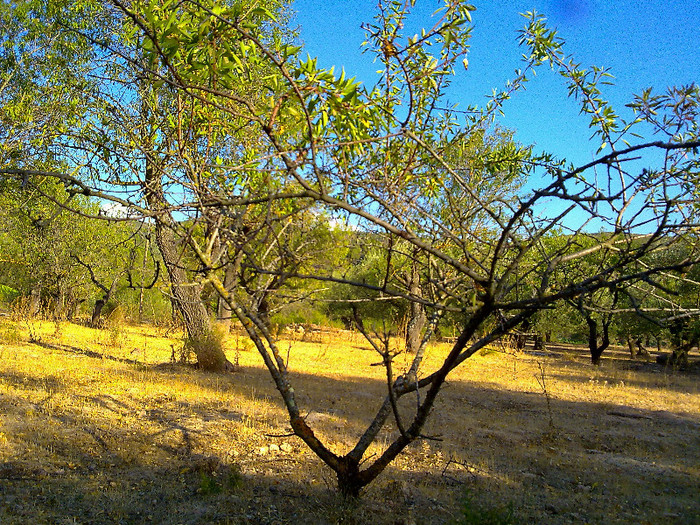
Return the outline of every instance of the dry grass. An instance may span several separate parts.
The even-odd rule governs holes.
[[[295,438],[286,436],[288,427],[284,411],[258,355],[242,337],[230,336],[227,345],[230,359],[238,359],[242,371],[229,375],[208,375],[169,361],[181,344],[150,327],[116,327],[94,330],[70,324],[38,323],[33,329],[42,341],[30,345],[25,327],[4,321],[0,333],[0,523],[188,523],[447,523],[460,517],[460,503],[467,492],[493,506],[512,502],[517,523],[700,523],[700,393],[698,377],[627,360],[622,353],[610,353],[601,368],[592,367],[576,348],[558,348],[545,355],[492,352],[474,356],[448,383],[425,433],[442,438],[416,443],[355,503],[334,494],[332,474]],[[386,384],[376,355],[356,336],[341,339],[324,333],[315,343],[283,342],[297,391],[311,426],[339,452],[347,451],[377,409]],[[448,347],[435,344],[429,351],[427,367],[434,366]],[[393,430],[387,427],[374,451],[393,437]],[[415,404],[415,398],[403,399],[407,415]]]

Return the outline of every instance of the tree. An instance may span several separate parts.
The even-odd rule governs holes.
[[[133,2],[127,5],[114,1],[131,39],[142,43],[143,57],[138,69],[144,85],[198,110],[199,125],[211,124],[222,137],[260,136],[254,147],[242,153],[231,148],[221,162],[193,164],[180,154],[176,170],[154,163],[159,177],[178,175],[173,182],[183,189],[182,199],[158,199],[166,208],[152,209],[159,216],[176,211],[203,228],[204,236],[181,235],[197,262],[190,270],[216,289],[249,334],[270,373],[288,411],[292,430],[337,474],[339,491],[357,497],[411,442],[428,437],[421,433],[448,374],[479,350],[559,302],[606,289],[618,289],[668,273],[687,271],[699,261],[695,232],[698,208],[686,198],[698,176],[698,139],[692,115],[700,97],[697,87],[680,88],[659,97],[646,91],[632,105],[638,114],[624,122],[603,98],[600,88],[608,73],[596,68],[584,70],[563,53],[562,43],[539,15],[529,14],[520,40],[526,51],[525,64],[512,83],[482,108],[472,107],[465,122],[445,105],[445,90],[468,46],[472,5],[446,0],[431,29],[413,38],[403,34],[411,2],[384,2],[374,23],[366,26],[368,48],[383,67],[381,81],[370,89],[299,56],[299,49],[280,38],[266,38],[265,26],[276,23],[269,11],[213,2],[180,2],[170,17],[171,3]],[[334,282],[373,292],[377,297],[420,304],[427,317],[420,344],[404,374],[395,374],[392,349],[365,330],[385,365],[387,391],[381,406],[351,450],[337,454],[318,438],[304,418],[285,360],[266,319],[269,301],[280,293],[279,279],[291,286],[304,281]],[[545,62],[561,74],[608,153],[579,168],[547,154],[536,155],[510,140],[500,141],[490,121],[506,100]],[[307,212],[347,221],[378,254],[386,272],[378,284],[349,280],[349,272],[305,273],[296,261],[311,247],[300,245],[293,257],[260,257],[260,251],[283,255],[289,250],[281,218],[303,217]],[[255,270],[256,287],[231,289],[220,280],[221,262],[214,244],[223,235],[236,248],[227,263]],[[446,314],[459,321],[457,338],[437,368],[424,370],[425,347]],[[364,457],[382,428],[391,421],[395,427],[393,439],[376,457]],[[393,265],[397,246],[424,283],[420,290]],[[633,128],[643,134],[646,125],[665,134],[666,141],[625,143]],[[55,175],[76,191],[97,192],[82,176]],[[453,153],[472,141],[488,146],[466,161]],[[688,247],[687,256],[677,260],[649,259],[650,254],[669,253],[681,244]],[[601,257],[593,273],[582,275],[575,268],[593,253]],[[264,71],[254,93],[238,89],[250,81],[252,71]],[[517,184],[533,175],[545,182],[536,190]],[[633,153],[655,167],[642,170],[626,159]],[[139,210],[134,201],[120,200],[103,187],[100,195]],[[413,410],[404,403],[409,393],[417,399]],[[562,232],[558,242],[549,242],[552,232]],[[254,216],[253,236],[245,217]],[[584,247],[577,242],[581,235],[591,242]],[[9,171],[22,177],[28,170]],[[186,222],[165,224],[174,229]]]
[[[572,303],[583,318],[588,328],[588,344],[592,362],[595,365],[600,365],[601,354],[608,348],[611,342],[610,328],[615,316],[610,309],[615,307],[619,297],[619,291],[615,289],[611,290],[600,289],[589,295],[582,295],[576,298]],[[604,309],[606,301],[608,304],[608,310],[602,313],[596,314],[596,310]]]
[[[600,365],[600,357],[610,344],[615,329],[626,338],[631,357],[643,356],[648,357],[649,353],[644,344],[648,345],[651,337],[656,338],[656,345],[660,352],[662,331],[679,334],[684,331],[687,324],[692,324],[698,313],[695,294],[697,285],[693,273],[698,270],[694,268],[687,271],[661,272],[654,276],[644,276],[638,281],[623,287],[602,288],[579,296],[568,301],[579,313],[588,326],[588,341],[593,364]],[[690,254],[682,241],[669,250],[649,253],[638,261],[641,267],[648,268],[663,266],[672,267],[676,264],[682,265]],[[578,270],[584,275],[595,274],[599,265],[608,263],[609,256],[601,260],[597,253],[580,261]],[[687,362],[687,350],[697,344],[691,335],[685,344],[671,337],[675,354],[683,354],[679,362]],[[672,361],[676,361],[677,357],[672,357]]]
[[[144,78],[144,70],[162,76],[168,69],[153,60],[153,40],[148,37],[150,20],[132,16],[123,3],[82,2],[78,4],[51,0],[34,0],[24,5],[4,8],[2,13],[11,23],[3,28],[2,40],[6,43],[2,63],[6,65],[3,81],[5,100],[3,110],[8,117],[7,135],[25,137],[26,122],[17,118],[27,99],[43,101],[37,107],[50,109],[51,119],[29,118],[33,138],[15,141],[22,147],[15,148],[8,157],[6,173],[27,175],[38,168],[48,172],[54,167],[44,159],[60,157],[66,170],[59,177],[72,194],[111,198],[135,219],[147,217],[154,225],[155,239],[169,278],[173,303],[183,320],[200,366],[208,370],[227,370],[231,367],[217,338],[213,336],[209,315],[201,299],[202,286],[194,283],[186,264],[188,227],[175,212],[178,201],[204,198],[203,185],[227,183],[213,174],[210,165],[223,157],[237,162],[255,150],[256,137],[242,130],[235,137],[221,134],[220,113],[193,97],[185,97],[160,81]],[[153,21],[172,20],[173,2],[144,4],[143,10]],[[250,9],[242,15],[249,23],[272,11],[282,12],[284,4],[270,0],[265,8]],[[248,70],[247,82],[235,86],[239,96],[255,96],[254,79],[265,71]],[[220,37],[205,24],[197,29],[201,46],[214,45]],[[20,75],[24,63],[33,64],[27,79]],[[215,74],[218,64],[203,63],[209,73]],[[215,75],[207,78],[211,89],[217,90]],[[66,63],[61,51],[65,47],[72,62]],[[270,35],[276,34],[274,24],[268,24]],[[22,29],[26,21],[31,21],[29,31]],[[192,23],[181,10],[185,23]],[[228,115],[227,124],[236,125]]]
[[[40,181],[38,190],[33,182],[29,182],[23,187],[6,180],[0,200],[0,266],[3,270],[1,279],[4,284],[11,284],[32,301],[31,310],[37,315],[42,305],[46,312],[51,306],[52,314],[56,319],[73,318],[81,304],[89,302],[94,296],[93,286],[100,290],[100,295],[95,298],[91,317],[93,326],[99,325],[102,310],[117,290],[129,286],[126,277],[135,273],[136,256],[140,247],[142,229],[137,225],[118,220],[92,219],[88,217],[102,213],[95,202],[81,196],[74,196],[69,200],[74,213],[68,212],[63,205],[69,198],[62,185],[49,180]],[[144,283],[145,287],[152,287],[159,276],[159,264],[148,260],[148,267],[139,270],[149,272],[150,283]],[[54,202],[41,196],[49,195]]]
[[[100,290],[101,294],[96,298],[90,317],[90,326],[99,328],[102,324],[102,312],[118,290],[119,284],[124,288],[136,288],[133,275],[137,273],[141,274],[138,287],[140,292],[138,319],[140,323],[143,313],[143,290],[152,288],[158,282],[160,275],[160,262],[149,258],[148,248],[149,244],[148,234],[143,232],[143,225],[120,222],[112,223],[102,220],[92,220],[91,235],[83,242],[82,246],[74,247],[70,256],[88,272],[91,283]],[[152,270],[152,275],[144,275],[147,270]],[[139,257],[141,250],[143,250],[143,256]],[[150,283],[144,282],[150,277]],[[121,228],[114,227],[121,224]]]
[[[2,250],[3,284],[11,285],[30,298],[32,315],[38,315],[41,309],[59,319],[71,316],[81,300],[80,295],[85,292],[83,273],[71,256],[71,252],[89,235],[87,227],[59,206],[40,200],[37,193],[30,188],[22,189],[19,185],[5,184],[3,194],[0,198],[2,209],[0,213],[0,246]],[[42,183],[43,191],[58,198],[65,197],[62,193],[62,187],[49,180]],[[76,207],[83,209],[87,208],[87,203],[75,202]]]

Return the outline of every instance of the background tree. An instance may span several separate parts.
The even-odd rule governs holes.
[[[6,184],[4,196],[0,197],[3,201],[2,224],[3,278],[4,284],[11,286],[31,298],[31,312],[37,316],[41,309],[58,319],[71,318],[77,307],[87,297],[80,297],[85,291],[84,280],[85,276],[71,256],[76,247],[82,247],[84,240],[89,234],[87,226],[61,207],[41,198],[32,184],[28,183],[24,189]],[[45,180],[41,182],[42,191],[58,199],[66,199],[61,185],[51,180]],[[86,209],[88,204],[76,202],[76,207]]]
[[[142,243],[140,226],[123,221],[88,217],[104,213],[95,202],[80,196],[69,197],[62,186],[50,179],[39,181],[40,188],[35,187],[36,181],[29,179],[23,188],[6,181],[0,201],[3,207],[0,213],[0,264],[3,270],[0,280],[4,284],[12,287],[32,301],[31,310],[37,316],[41,309],[58,319],[72,319],[83,304],[93,304],[91,316],[93,326],[99,325],[102,310],[116,292],[126,289],[129,285],[127,277],[137,274],[135,266]],[[151,280],[146,286],[152,286],[158,278],[158,263],[147,258],[147,267],[138,269],[149,274],[143,278]],[[63,205],[68,199],[74,213],[68,212]],[[48,200],[43,196],[50,196],[53,200]]]
[[[5,47],[7,111],[15,134],[23,130],[15,109],[30,95],[42,99],[41,108],[59,107],[56,118],[64,118],[60,125],[46,123],[31,141],[18,141],[24,146],[36,143],[35,151],[23,151],[12,156],[7,173],[20,173],[23,166],[42,167],[36,160],[48,156],[59,156],[73,170],[81,172],[80,183],[69,188],[70,192],[101,197],[123,195],[114,201],[135,216],[148,216],[154,225],[155,239],[169,278],[173,302],[183,321],[200,365],[208,370],[224,370],[231,366],[211,329],[209,316],[201,299],[202,285],[195,285],[183,259],[187,249],[188,226],[179,223],[187,208],[185,200],[205,198],[205,185],[217,186],[236,183],[216,175],[210,165],[225,158],[236,163],[255,150],[256,137],[244,129],[233,135],[221,133],[221,116],[213,107],[201,104],[196,97],[186,96],[160,81],[144,78],[144,70],[162,76],[168,68],[153,59],[153,50],[168,52],[149,38],[150,27],[156,19],[176,21],[171,15],[178,10],[173,2],[151,3],[143,8],[147,18],[137,19],[119,2],[112,4],[89,2],[68,5],[50,0],[36,0],[25,6],[4,9],[4,13],[11,21],[2,38],[17,45]],[[197,30],[199,45],[204,49],[226,37],[205,21]],[[265,72],[260,69],[248,68],[245,81],[236,85],[238,96],[258,96],[254,79]],[[10,65],[27,60],[43,67],[29,81],[19,79]],[[219,63],[212,63],[204,56],[195,66],[206,70],[208,87],[216,91]],[[234,4],[250,25],[268,11],[266,7],[247,8],[242,4]],[[62,63],[56,50],[68,47],[72,63]],[[267,23],[265,33],[271,38],[280,35],[277,24]],[[266,6],[273,11],[282,12],[284,4],[270,0]],[[73,93],[66,112],[60,105],[66,93]],[[182,24],[193,23],[186,10],[180,10]],[[42,50],[46,65],[36,59],[32,49]],[[24,20],[32,20],[31,31],[21,29]],[[227,125],[245,125],[227,115]],[[185,208],[181,217],[175,213],[174,206]],[[64,177],[63,182],[70,186],[70,179]]]
[[[617,306],[620,295],[619,290],[615,289],[610,290],[602,289],[590,294],[578,296],[571,303],[583,318],[588,328],[588,345],[593,365],[600,365],[602,353],[611,345],[611,329],[615,316],[612,310]]]

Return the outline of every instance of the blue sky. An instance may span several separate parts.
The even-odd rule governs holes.
[[[584,66],[594,65],[610,68],[616,85],[604,89],[603,93],[621,115],[630,115],[624,105],[643,89],[652,86],[662,92],[667,86],[700,82],[700,0],[529,0],[472,0],[477,9],[473,14],[473,28],[468,71],[460,70],[450,90],[450,101],[461,105],[482,104],[494,88],[501,88],[521,64],[520,58],[522,51],[517,44],[517,32],[526,22],[518,13],[535,10],[546,15],[551,25],[567,43],[565,50]],[[589,143],[588,118],[579,115],[578,103],[568,98],[562,78],[543,67],[524,93],[520,92],[505,107],[506,116],[499,121],[516,132],[516,138],[525,144],[534,144],[537,151],[545,150],[567,158],[578,165],[591,160],[598,144]],[[364,38],[360,23],[370,21],[375,12],[376,0],[296,0],[294,6],[306,52],[319,58],[319,66],[345,67],[346,73],[373,85],[377,65],[372,63],[372,56],[361,54],[360,45]],[[442,4],[434,0],[417,0],[416,15],[429,28],[431,13]]]

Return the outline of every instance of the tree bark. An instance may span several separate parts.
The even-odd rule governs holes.
[[[224,329],[226,333],[230,333],[232,321],[233,312],[228,302],[219,295],[218,300],[217,319]],[[235,272],[233,267],[231,264],[227,264],[225,268],[224,279],[223,284],[225,289],[230,292],[235,280]]]
[[[151,211],[155,212],[155,239],[170,280],[172,300],[176,309],[180,313],[188,335],[192,349],[197,358],[198,364],[203,370],[219,372],[233,370],[233,365],[226,357],[220,341],[214,334],[208,314],[201,298],[201,287],[191,283],[181,261],[182,244],[174,229],[176,224],[168,208],[168,204],[163,192],[160,176],[152,162],[147,162],[145,192],[146,200]]]
[[[359,463],[349,458],[345,457],[340,463],[340,468],[336,471],[338,491],[344,496],[352,498],[359,498],[361,490],[367,483],[363,481],[360,472]]]
[[[422,342],[422,332],[427,319],[423,305],[416,301],[411,301],[409,307],[409,321],[406,328],[406,351],[414,355],[417,352]],[[420,275],[417,262],[413,261],[411,269],[411,273],[409,285],[409,294],[413,297],[422,298],[422,292],[420,284]]]
[[[213,332],[209,317],[200,295],[200,286],[191,284],[185,270],[181,265],[179,253],[180,242],[175,233],[161,220],[157,220],[155,228],[156,232],[156,243],[159,249],[170,280],[173,303],[181,315],[188,334],[192,348],[202,369],[210,371],[227,371],[233,369],[233,365],[228,361],[219,340]]]
[[[597,321],[590,317],[585,317],[589,328],[589,351],[590,349],[592,363],[597,366],[600,365],[602,353],[608,348],[610,342],[609,337],[609,323],[604,322],[602,327],[603,329],[602,339],[599,345],[598,340],[598,326]]]
[[[100,323],[101,313],[107,301],[101,298],[96,301],[93,310],[90,323],[91,327],[95,328],[99,327]]]

